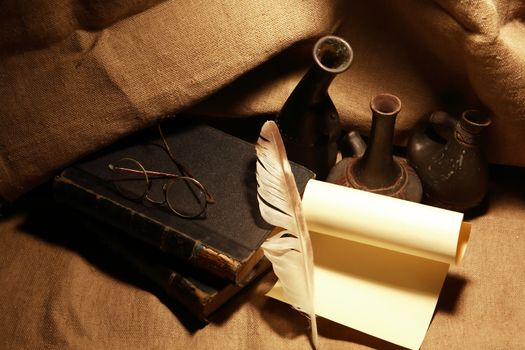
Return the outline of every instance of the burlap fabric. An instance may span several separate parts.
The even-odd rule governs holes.
[[[348,40],[356,52],[353,67],[335,80],[331,92],[346,127],[355,127],[366,134],[370,120],[369,97],[384,91],[399,94],[404,106],[399,116],[397,141],[401,143],[421,115],[438,108],[457,112],[470,107],[481,107],[494,118],[487,145],[492,162],[525,166],[524,142],[525,78],[525,5],[519,0],[456,1],[452,0],[364,1],[167,1],[145,0],[82,1],[6,0],[0,2],[0,197],[13,200],[49,178],[69,163],[155,121],[163,115],[178,112],[242,118],[277,111],[309,65],[309,50],[316,37],[334,32]],[[0,219],[0,349],[308,349],[307,320],[289,307],[264,297],[274,277],[270,274],[225,305],[204,329],[196,330],[184,315],[182,307],[160,297],[158,291],[98,246],[71,218],[51,206],[51,194],[36,192],[16,203],[11,215]],[[486,214],[472,220],[473,230],[465,261],[450,273],[422,349],[522,349],[525,342],[523,327],[525,317],[523,264],[525,212],[522,169],[513,169],[512,177],[494,174]],[[322,319],[319,326],[323,349],[400,348]]]
[[[398,95],[404,103],[397,125],[397,142],[402,143],[410,130],[423,114],[439,108],[457,113],[466,108],[483,108],[494,120],[487,145],[491,162],[525,166],[525,153],[520,152],[525,140],[525,27],[525,5],[519,0],[456,1],[450,0],[389,2],[374,0],[368,1],[181,1],[133,0],[92,1],[66,0],[5,0],[0,3],[0,196],[11,201],[49,178],[61,168],[81,157],[151,123],[160,116],[181,111],[235,117],[277,112],[310,63],[309,50],[314,39],[334,32],[348,40],[355,50],[355,60],[351,69],[336,79],[330,90],[346,128],[354,127],[365,133],[370,124],[369,100],[375,93],[390,92]]]

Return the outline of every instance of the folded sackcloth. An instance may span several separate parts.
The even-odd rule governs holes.
[[[369,99],[377,93],[388,92],[398,95],[404,104],[396,125],[397,142],[402,145],[412,128],[427,112],[441,108],[457,114],[468,108],[480,108],[492,117],[487,146],[491,162],[525,166],[525,153],[515,151],[525,145],[525,25],[525,5],[519,0],[489,0],[470,2],[448,0],[396,2],[370,1],[365,2],[277,0],[261,2],[202,2],[141,0],[100,1],[30,0],[21,5],[15,0],[5,0],[0,5],[0,197],[11,201],[50,178],[62,168],[128,134],[152,124],[157,119],[177,112],[234,117],[246,117],[277,112],[311,62],[310,50],[314,40],[323,35],[336,34],[346,39],[354,49],[355,57],[352,67],[333,82],[330,91],[345,128],[355,128],[366,134],[370,122]]]

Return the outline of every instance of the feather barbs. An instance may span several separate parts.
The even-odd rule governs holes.
[[[265,221],[284,230],[263,242],[262,248],[267,258],[271,261],[274,271],[281,283],[286,299],[293,307],[306,314],[310,319],[312,331],[312,341],[315,347],[318,348],[318,338],[314,304],[314,276],[313,251],[307,226],[302,210],[301,200],[290,165],[287,158],[285,148],[277,126],[274,121],[268,121],[263,125],[256,146],[256,150],[258,161],[256,167],[256,175],[258,186],[258,199],[261,215]]]

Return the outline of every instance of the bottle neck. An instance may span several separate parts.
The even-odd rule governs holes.
[[[455,137],[457,141],[463,144],[475,146],[480,142],[479,140],[483,131],[487,127],[491,124],[491,120],[487,117],[476,110],[468,110],[463,113],[461,118],[457,125],[455,132]]]
[[[370,104],[372,112],[372,122],[370,136],[368,145],[364,155],[356,163],[352,171],[356,180],[363,185],[371,189],[378,189],[394,185],[401,175],[402,170],[399,165],[395,161],[393,155],[393,141],[396,118],[401,108],[401,102],[395,95],[387,94],[380,94],[373,97]]]
[[[401,171],[399,167],[395,162],[393,156],[393,139],[396,116],[388,115],[382,115],[374,112],[373,115],[371,131],[367,148],[363,156],[358,163],[358,181],[372,188],[376,188],[388,186],[394,183],[399,176]]]
[[[313,105],[321,102],[327,98],[329,88],[336,75],[335,73],[329,72],[316,65],[315,65],[309,69],[298,85],[301,89],[297,89],[292,93],[300,95],[296,97],[306,105]]]
[[[369,164],[379,166],[385,163],[389,163],[393,158],[393,139],[396,117],[394,116],[387,116],[373,113],[373,116],[369,143],[363,157],[367,160]]]
[[[277,118],[277,122],[286,145],[289,142],[313,146],[317,144],[331,142],[334,132],[338,136],[340,127],[338,118],[334,119],[330,117],[337,114],[335,107],[328,94],[328,89],[336,74],[326,71],[316,65],[308,70],[285,103]]]

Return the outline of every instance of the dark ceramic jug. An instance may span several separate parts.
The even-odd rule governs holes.
[[[380,94],[372,98],[370,105],[372,112],[372,124],[368,146],[364,143],[357,132],[350,132],[347,136],[347,146],[353,149],[355,157],[345,157],[333,167],[327,179],[330,182],[383,195],[419,202],[422,197],[422,187],[417,175],[404,159],[393,155],[393,140],[396,118],[401,108],[401,102],[396,96],[389,94]]]
[[[279,127],[289,159],[305,166],[316,173],[317,179],[324,180],[330,169],[335,163],[338,149],[337,144],[340,134],[341,127],[338,113],[328,93],[328,88],[335,77],[349,68],[353,58],[353,51],[347,42],[337,36],[327,36],[318,40],[313,48],[313,55],[314,63],[295,88],[283,106],[276,119],[276,123]]]
[[[487,163],[480,145],[480,138],[484,129],[491,123],[490,119],[476,110],[468,110],[463,112],[459,120],[446,112],[438,111],[433,113],[420,125],[415,129],[409,140],[407,148],[407,159],[414,168],[422,181],[424,192],[424,203],[448,209],[464,212],[477,206],[481,203],[487,191],[488,183],[488,174]]]

